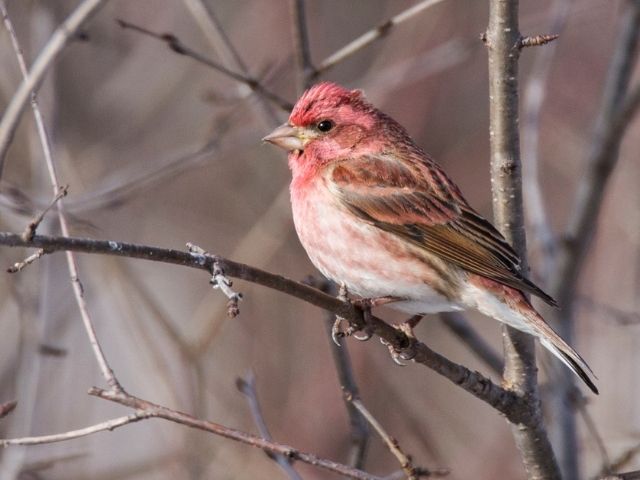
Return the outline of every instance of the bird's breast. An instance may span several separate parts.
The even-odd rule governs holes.
[[[367,223],[349,212],[331,192],[325,180],[320,177],[312,181],[307,181],[300,185],[294,178],[291,188],[292,211],[297,234],[312,263],[327,277],[339,284],[344,284],[350,293],[368,298],[392,296],[409,300],[404,306],[398,305],[401,309],[417,313],[428,313],[456,309],[444,292],[451,289],[427,258],[417,254],[415,247],[398,237]]]

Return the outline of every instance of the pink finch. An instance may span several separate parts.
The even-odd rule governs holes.
[[[597,393],[588,364],[543,320],[522,292],[532,294],[555,306],[555,300],[522,275],[519,257],[498,231],[469,205],[458,188],[437,164],[416,145],[402,126],[370,104],[359,90],[350,91],[332,83],[321,83],[307,90],[295,105],[287,123],[263,139],[287,150],[292,179],[290,189],[293,214],[297,234],[311,261],[328,278],[346,287],[349,292],[365,298],[391,297],[398,300],[388,306],[413,314],[473,309],[534,336]]]

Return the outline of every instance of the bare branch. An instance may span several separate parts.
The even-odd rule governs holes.
[[[238,378],[236,384],[238,390],[246,396],[252,416],[257,427],[261,437],[266,440],[272,441],[272,437],[265,422],[258,400],[255,385],[255,377],[253,372],[249,372],[244,379]],[[289,478],[296,480],[301,480],[301,478],[291,465],[290,459],[282,455],[266,453],[279,465]]]
[[[0,177],[1,177],[6,155],[21,115],[32,93],[37,90],[49,67],[56,59],[71,39],[75,36],[82,24],[94,14],[105,4],[107,0],[84,0],[55,31],[34,62],[31,69],[10,101],[0,122]],[[6,8],[2,14],[6,19]]]
[[[396,439],[390,436],[377,420],[366,408],[360,399],[345,395],[345,397],[363,416],[380,436],[383,442],[398,461],[408,480],[416,480],[420,478],[433,476],[441,476],[449,473],[445,471],[431,472],[430,470],[420,467],[415,467],[410,456],[404,453]]]
[[[5,402],[1,404],[0,405],[0,420],[8,415],[15,409],[17,405],[17,401],[8,401],[10,402]]]
[[[188,414],[167,408],[133,396],[124,392],[108,391],[93,387],[89,390],[89,394],[101,398],[115,402],[125,406],[146,412],[151,416],[163,419],[197,429],[209,432],[226,438],[259,448],[266,452],[283,456],[293,461],[299,461],[358,480],[382,480],[377,477],[339,463],[324,459],[312,454],[300,451],[290,446],[268,441],[262,438],[212,422],[198,419]]]
[[[84,239],[76,237],[57,237],[36,235],[32,240],[27,242],[17,234],[0,232],[0,246],[43,248],[48,253],[64,250],[142,259],[179,265],[211,272],[214,262],[218,262],[227,275],[261,285],[287,294],[329,311],[346,319],[364,325],[362,311],[349,302],[344,302],[311,287],[259,269],[218,256],[205,256],[179,251],[113,241]],[[487,378],[460,365],[435,352],[422,343],[374,316],[367,316],[370,322],[366,328],[383,339],[396,351],[418,363],[423,364],[493,407],[508,418],[512,423],[533,424],[539,421],[536,411],[531,411],[527,401],[520,399],[516,394],[497,385]]]
[[[391,29],[412,18],[426,9],[439,3],[444,0],[422,0],[422,1],[398,14],[352,41],[322,61],[313,74],[315,79],[319,76],[372,43],[377,40],[387,35]]]
[[[36,252],[30,255],[23,260],[15,263],[10,267],[8,267],[6,271],[9,273],[15,273],[19,272],[36,261],[42,257],[45,253],[44,249],[38,249]]]
[[[168,33],[160,34],[123,20],[118,18],[117,23],[124,29],[129,29],[142,34],[165,42],[169,48],[177,54],[184,55],[225,75],[237,81],[246,85],[255,92],[272,102],[283,111],[288,113],[293,107],[291,103],[283,99],[263,86],[257,79],[235,72],[197,52],[181,42],[175,35]]]
[[[26,437],[7,439],[0,439],[0,447],[6,447],[12,445],[36,445],[67,441],[73,439],[79,438],[103,431],[111,431],[119,427],[142,420],[153,417],[153,413],[141,410],[132,414],[113,419],[80,429],[65,432],[57,434],[31,437]]]
[[[236,70],[245,76],[251,78],[251,75],[248,67],[224,30],[222,25],[211,5],[202,0],[182,0],[185,4],[207,39],[216,53],[221,59],[223,65],[232,70]],[[269,102],[265,100],[263,96],[259,95],[257,97],[266,121],[268,125],[278,125],[280,122],[274,110]],[[243,83],[238,83],[238,90],[243,96],[247,96],[252,93],[251,87]]]
[[[518,64],[521,37],[518,22],[518,0],[491,0],[486,41],[489,53],[491,172],[495,225],[512,245],[523,261],[522,271],[526,273],[526,247],[522,199],[521,168],[518,123]],[[505,360],[504,381],[520,396],[527,399],[527,403],[533,422],[523,426],[512,421],[512,431],[526,470],[530,478],[559,479],[560,473],[544,426],[537,387],[534,337],[505,326],[504,334]]]
[[[222,268],[218,262],[214,259],[212,270],[212,275],[210,282],[214,289],[220,289],[224,295],[228,298],[227,309],[228,316],[231,318],[235,318],[240,313],[239,308],[239,302],[243,299],[242,294],[232,290],[232,281],[226,277]],[[190,253],[204,257],[210,255],[200,247],[190,243],[187,243],[187,247]]]
[[[50,202],[40,214],[30,222],[23,233],[23,236],[28,239],[34,236],[37,228],[43,220],[46,214],[59,200],[67,195],[68,191],[68,186],[61,186],[58,191]]]
[[[294,46],[298,75],[298,94],[300,94],[310,86],[312,79],[316,73],[312,63],[310,50],[306,17],[305,0],[290,0],[290,9],[292,14],[293,20],[292,24],[293,28]]]
[[[556,273],[554,277],[554,291],[558,291],[558,301],[567,308],[575,289],[576,280],[595,229],[606,185],[617,161],[620,143],[630,121],[637,110],[640,94],[638,90],[625,99],[638,52],[638,39],[640,35],[640,1],[628,0],[628,11],[621,15],[618,40],[615,45],[603,96],[603,104],[593,137],[594,142],[587,160],[586,171],[576,193],[573,212],[565,232],[566,245],[559,259]]]
[[[370,437],[369,425],[366,419],[355,407],[349,399],[359,398],[359,391],[352,368],[351,360],[346,342],[338,342],[334,331],[336,319],[332,313],[328,312],[325,323],[327,335],[329,339],[329,345],[341,388],[346,409],[349,417],[351,429],[351,447],[348,464],[357,468],[364,468]],[[310,276],[305,279],[304,283],[334,296],[338,293],[334,282],[324,279],[320,279]],[[346,301],[341,288],[339,299]]]

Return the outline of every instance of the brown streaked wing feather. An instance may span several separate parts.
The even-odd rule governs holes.
[[[352,213],[377,227],[401,237],[415,245],[470,272],[535,295],[552,305],[556,305],[556,301],[520,274],[520,259],[503,237],[490,223],[474,211],[464,200],[455,186],[435,163],[427,164],[424,160],[414,161],[406,165],[381,155],[362,158],[346,159],[334,165],[329,172],[328,178],[337,197]],[[452,190],[453,194],[444,195],[440,192],[443,188]],[[434,180],[437,189],[432,188],[426,178]]]

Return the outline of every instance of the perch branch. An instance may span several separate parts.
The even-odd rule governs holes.
[[[306,285],[269,272],[218,256],[204,256],[181,251],[120,242],[72,237],[61,237],[36,235],[32,240],[26,241],[17,233],[0,232],[0,245],[15,247],[43,248],[46,253],[67,250],[86,253],[103,254],[156,261],[199,269],[210,273],[216,261],[228,276],[241,279],[279,291],[331,312],[344,318],[361,324],[364,322],[362,312],[350,302],[345,302]],[[433,351],[429,347],[374,316],[368,317],[370,323],[366,328],[383,339],[393,348],[405,357],[430,368],[496,409],[513,423],[529,425],[538,421],[537,413],[529,408],[528,402],[520,398],[513,392],[497,385],[487,378],[460,365]]]

